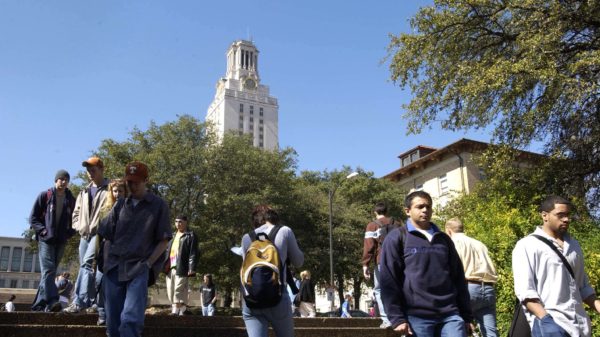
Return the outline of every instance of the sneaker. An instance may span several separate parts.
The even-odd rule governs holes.
[[[95,306],[90,307],[85,310],[87,314],[88,313],[91,314],[98,313],[97,306],[93,305]]]
[[[76,314],[81,312],[82,310],[82,308],[78,305],[74,303],[73,303],[63,310],[64,313]]]
[[[100,317],[97,321],[97,326],[105,326],[106,324],[106,320],[101,318]]]
[[[385,321],[381,323],[379,327],[382,329],[386,329],[391,328],[391,323],[387,322],[385,322]]]
[[[58,302],[55,303],[46,307],[44,311],[47,312],[60,312],[62,308],[61,304]]]

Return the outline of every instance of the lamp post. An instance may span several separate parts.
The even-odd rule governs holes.
[[[333,225],[333,199],[336,189],[346,180],[343,180],[339,183],[334,185],[330,185],[329,192],[329,199],[328,197],[329,205],[329,247],[330,269],[330,286],[332,290],[331,294],[332,294],[331,298],[330,309],[332,312],[334,309],[334,303],[335,299],[334,295],[334,284],[333,261],[333,237],[332,233]],[[358,172],[353,172],[347,175],[345,179],[350,179],[358,176]]]

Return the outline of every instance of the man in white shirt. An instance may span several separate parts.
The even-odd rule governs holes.
[[[525,314],[531,328],[533,337],[543,336],[558,337],[566,336],[575,337],[591,337],[591,324],[590,319],[583,307],[583,301],[600,313],[600,301],[596,297],[595,291],[590,285],[584,269],[583,252],[578,242],[568,234],[571,204],[565,199],[558,196],[548,196],[542,203],[540,209],[543,222],[542,227],[537,227],[533,234],[527,236],[518,241],[513,251],[512,260],[515,293],[523,305]],[[568,262],[573,270],[574,278],[556,252],[540,239],[536,235],[546,239],[555,246]]]

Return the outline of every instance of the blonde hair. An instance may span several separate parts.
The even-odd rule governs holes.
[[[117,186],[120,187],[122,186],[125,192],[125,196],[129,195],[128,194],[128,190],[127,185],[123,179],[114,179],[109,182],[108,188],[108,194],[103,206],[100,211],[100,217],[101,219],[107,216],[114,205],[116,201],[112,192],[112,189]]]
[[[300,275],[302,280],[307,279],[305,278],[310,278],[311,276],[311,275],[310,271],[306,270],[305,270],[300,273]]]

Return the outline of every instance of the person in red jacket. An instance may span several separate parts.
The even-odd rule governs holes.
[[[384,309],[381,298],[379,269],[381,247],[384,239],[387,233],[396,227],[394,219],[387,216],[387,207],[385,203],[379,201],[374,208],[375,220],[367,224],[365,231],[363,253],[362,258],[363,274],[366,280],[370,280],[371,276],[369,266],[372,261],[375,265],[374,270],[374,287],[373,292],[379,308],[380,316],[382,320],[380,328],[387,328],[391,326]]]

